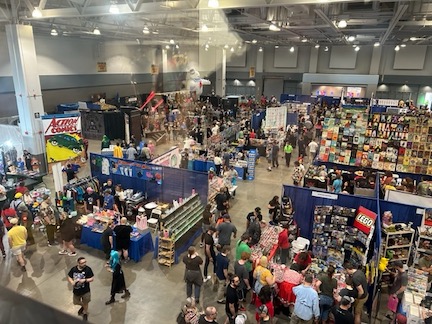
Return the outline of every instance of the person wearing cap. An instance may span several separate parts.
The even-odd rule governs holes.
[[[214,226],[210,226],[208,230],[205,234],[204,241],[205,245],[204,249],[205,257],[204,272],[203,270],[204,276],[204,277],[203,281],[206,282],[211,279],[211,275],[208,274],[208,269],[210,262],[213,262],[213,273],[215,273],[215,262],[216,256],[214,248],[214,242],[213,235],[216,231],[216,229]]]
[[[110,253],[113,248],[113,232],[114,224],[113,220],[109,220],[106,227],[101,236],[101,244],[103,248],[103,250],[105,254],[105,259],[108,260],[110,259]]]
[[[56,217],[56,209],[52,205],[51,199],[49,195],[45,195],[42,197],[43,201],[40,208],[39,216],[46,228],[46,232],[48,241],[48,246],[50,247],[56,244],[55,238],[55,234],[57,222]]]
[[[259,322],[257,323],[271,323],[271,318],[270,318],[268,309],[266,305],[262,305],[258,307],[257,312],[259,316]]]
[[[307,274],[304,279],[303,284],[293,288],[293,292],[296,296],[296,300],[294,306],[294,310],[290,320],[290,324],[311,324],[315,321],[318,324],[320,315],[319,304],[319,299],[318,294],[312,285],[313,279],[313,275]]]
[[[351,311],[350,310],[351,306],[354,301],[354,298],[347,296],[343,296],[338,306],[336,306],[331,309],[331,313],[333,314],[335,324],[354,324],[354,317]]]
[[[28,244],[30,245],[35,243],[32,230],[33,218],[32,214],[28,208],[24,201],[23,195],[21,192],[17,192],[14,197],[14,201],[13,199],[9,206],[15,210],[18,217],[19,221],[20,224],[26,227],[28,235]]]
[[[27,230],[23,225],[18,225],[19,221],[18,218],[11,218],[10,222],[12,226],[8,233],[9,246],[10,246],[12,254],[16,257],[17,261],[21,267],[21,271],[26,271],[25,265],[26,263],[23,253],[26,247],[27,234]]]
[[[93,206],[100,207],[99,195],[96,193],[92,187],[88,187],[86,190],[86,192],[83,196],[84,201],[85,205],[85,208],[88,213],[93,213]]]
[[[59,251],[60,256],[61,255],[76,256],[77,254],[74,246],[72,241],[75,237],[75,228],[76,220],[72,219],[72,214],[69,216],[67,212],[62,212],[60,215],[60,233],[63,245],[63,249]]]

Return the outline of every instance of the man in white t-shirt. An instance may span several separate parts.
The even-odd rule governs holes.
[[[319,146],[314,139],[308,145],[311,162],[315,159],[317,153],[318,147]]]

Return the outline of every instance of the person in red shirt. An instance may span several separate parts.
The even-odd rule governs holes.
[[[21,183],[20,181],[16,188],[16,193],[19,193],[24,194],[27,190],[28,192],[28,188],[26,187],[24,182],[22,181]]]
[[[256,134],[252,128],[249,134],[249,138],[251,139],[255,139],[256,138]]]
[[[307,251],[305,251],[298,253],[294,258],[294,262],[298,264],[300,267],[300,271],[304,272],[308,270],[312,262],[312,261],[311,257]]]
[[[280,254],[280,260],[281,264],[286,264],[289,252],[290,245],[289,240],[288,229],[289,225],[287,224],[282,225],[283,229],[280,233],[278,237],[278,246]]]
[[[13,226],[10,222],[10,219],[18,217],[17,216],[15,209],[14,209],[10,207],[10,203],[5,203],[5,204],[1,213],[4,225],[8,231]]]

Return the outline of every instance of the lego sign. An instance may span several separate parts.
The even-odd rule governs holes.
[[[364,233],[369,235],[371,229],[375,222],[377,215],[373,212],[361,206],[360,206],[357,213],[353,226],[357,228]]]

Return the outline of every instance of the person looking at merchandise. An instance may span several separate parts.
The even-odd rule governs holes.
[[[113,248],[113,232],[114,224],[113,220],[109,220],[106,227],[101,236],[101,243],[103,250],[105,254],[105,258],[106,260],[110,259],[110,255],[111,251]]]
[[[308,274],[305,277],[302,285],[297,286],[293,288],[293,292],[296,297],[296,300],[294,306],[294,310],[290,320],[290,324],[312,323],[313,319],[318,324],[320,315],[319,308],[319,298],[317,292],[313,289],[312,285],[313,279],[312,275]]]
[[[270,221],[276,224],[277,224],[277,218],[279,214],[280,210],[279,196],[274,196],[268,204],[269,213]]]
[[[405,270],[403,262],[398,260],[398,261],[393,262],[392,266],[393,265],[396,271],[394,281],[389,291],[389,297],[393,295],[397,297],[398,299],[398,305],[396,309],[398,309],[401,303],[403,296],[408,284],[408,275],[406,271]]]
[[[108,189],[110,190],[110,194],[114,194],[114,188],[115,190],[112,179],[108,179],[106,183],[104,183],[102,187],[102,191],[103,193]]]
[[[127,224],[127,219],[126,217],[122,217],[120,221],[120,224],[116,226],[113,230],[115,234],[115,238],[116,248],[120,255],[124,258],[125,262],[129,261],[128,251],[130,244],[130,235],[133,231],[132,227],[131,226]]]
[[[312,262],[312,259],[310,255],[307,251],[302,251],[295,256],[293,261],[299,265],[300,269],[301,272],[305,273],[309,268]]]
[[[115,206],[115,202],[114,198],[109,189],[106,189],[104,192],[104,198],[103,209],[108,210],[113,210],[117,212],[118,212],[118,208],[116,204]]]
[[[273,274],[268,268],[268,260],[266,256],[262,256],[260,259],[258,266],[256,267],[253,273],[253,278],[255,279],[254,290],[256,294],[259,294],[260,290],[266,285],[271,286],[275,284],[276,280],[275,276]]]
[[[358,294],[357,289],[354,288],[352,279],[350,276],[346,276],[345,281],[345,283],[346,287],[340,290],[339,294],[335,294],[334,297],[335,300],[339,302],[340,302],[343,297],[346,296],[353,298],[353,300],[357,299],[358,298]],[[352,311],[351,306],[350,306],[349,310]]]
[[[339,174],[338,174],[332,184],[332,191],[335,193],[340,193],[342,189],[342,176]]]
[[[364,305],[367,300],[368,296],[368,286],[366,277],[363,271],[354,267],[350,262],[345,265],[346,272],[351,276],[353,281],[353,285],[358,293],[358,297],[354,303],[354,310],[355,324],[361,324],[361,317],[363,310]]]
[[[86,189],[86,193],[83,196],[85,207],[86,211],[89,213],[93,213],[93,206],[100,207],[99,195],[95,192],[93,188],[89,187]]]
[[[286,264],[287,262],[289,251],[290,246],[289,239],[289,234],[288,232],[289,224],[283,224],[282,226],[283,230],[279,233],[278,238],[278,246],[280,258],[280,263],[282,264]]]
[[[256,310],[255,317],[257,321],[257,323],[262,323],[261,315],[259,310],[265,307],[266,311],[267,318],[268,316],[269,321],[263,323],[270,323],[272,320],[274,316],[274,308],[273,301],[272,290],[270,286],[264,286],[261,290],[256,299],[255,300],[255,306]]]
[[[253,210],[255,211],[250,212],[246,217],[247,222],[246,223],[246,229],[250,227],[251,222],[255,221],[256,218],[260,216],[262,221],[261,208],[259,207],[257,207]]]
[[[333,297],[336,291],[337,285],[337,281],[333,277],[335,272],[335,268],[333,266],[329,266],[326,273],[321,273],[318,277],[316,284],[317,290],[319,294],[319,302],[321,318],[323,322],[327,322],[329,313],[334,301]]]
[[[338,306],[333,307],[331,311],[333,315],[334,319],[334,324],[354,324],[354,317],[351,311],[350,311],[352,303],[354,302],[354,298],[347,296],[343,296]]]
[[[425,272],[428,276],[428,282],[430,283],[432,280],[432,250],[426,250],[426,251],[420,259],[419,258],[418,265],[419,269]]]

